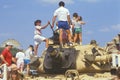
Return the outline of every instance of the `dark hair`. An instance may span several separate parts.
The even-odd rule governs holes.
[[[15,80],[21,80],[19,78],[19,74],[17,70],[13,70],[12,72],[11,70],[11,76],[12,80],[13,80],[13,79],[12,75],[16,75],[16,76]]]
[[[80,17],[79,21],[82,21],[82,16],[78,16]]]
[[[59,4],[59,6],[63,6],[64,8],[65,4],[63,1],[60,1]]]
[[[32,45],[30,45],[28,46],[32,48],[32,51],[34,51],[34,46]]]
[[[73,17],[77,17],[76,18],[78,17],[78,13],[73,13]]]
[[[37,23],[41,23],[41,20],[36,20],[34,23],[35,27]]]

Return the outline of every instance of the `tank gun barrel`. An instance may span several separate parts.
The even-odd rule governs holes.
[[[102,55],[96,56],[92,54],[88,55],[86,55],[84,56],[86,60],[87,60],[91,62],[104,62],[102,61],[107,62],[111,61],[111,55],[110,54],[106,55]]]
[[[111,55],[103,55],[101,56],[96,56],[95,61],[96,62],[102,62],[102,61],[106,62],[111,61]]]

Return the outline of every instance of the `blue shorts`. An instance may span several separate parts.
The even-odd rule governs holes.
[[[28,59],[24,59],[24,64],[29,64],[30,62],[30,60]]]
[[[67,30],[71,27],[69,26],[67,21],[58,21],[58,29],[62,29]]]

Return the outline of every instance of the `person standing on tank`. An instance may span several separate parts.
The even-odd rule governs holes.
[[[71,22],[70,17],[70,13],[68,9],[64,7],[65,5],[66,4],[62,1],[60,1],[59,4],[59,8],[55,10],[54,15],[52,19],[52,29],[54,26],[54,24],[56,20],[57,17],[58,19],[58,24],[59,34],[60,48],[63,47],[63,38],[62,40],[63,30],[65,30],[67,32],[69,43],[70,46],[72,43],[70,30],[70,26],[69,26]]]

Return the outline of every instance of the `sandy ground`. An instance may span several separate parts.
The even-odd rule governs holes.
[[[71,77],[66,78],[64,75],[60,74],[55,74],[57,75],[53,74],[55,75],[49,74],[41,74],[37,77],[34,76],[26,77],[25,80],[112,80],[113,77],[116,77],[112,75],[108,72],[104,72],[106,73],[81,73],[78,78],[78,76],[74,77],[74,79],[70,78]]]

